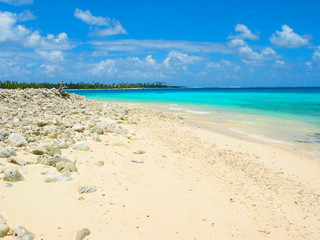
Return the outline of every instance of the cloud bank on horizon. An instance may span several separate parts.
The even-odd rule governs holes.
[[[178,38],[158,39],[135,37],[134,30],[141,31],[136,24],[125,21],[124,25],[119,15],[116,20],[106,15],[101,16],[94,14],[95,8],[89,9],[74,7],[73,10],[65,13],[73,18],[76,28],[69,32],[63,31],[51,33],[39,28],[37,24],[43,22],[46,26],[46,20],[41,20],[41,12],[34,12],[28,8],[38,3],[31,0],[1,0],[3,6],[12,5],[11,10],[0,10],[0,80],[37,81],[57,82],[61,80],[77,82],[82,81],[117,82],[144,82],[163,81],[173,85],[196,86],[225,86],[229,85],[246,86],[313,86],[320,85],[320,49],[319,42],[309,33],[296,32],[294,26],[287,24],[280,25],[271,32],[267,33],[251,30],[249,26],[238,22],[233,25],[234,29],[225,30],[224,40],[208,41],[197,41],[189,37],[182,40]],[[83,34],[78,34],[80,30]],[[69,24],[66,20],[65,25]]]

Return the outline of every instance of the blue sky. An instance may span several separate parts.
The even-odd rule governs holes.
[[[223,1],[179,0],[146,1],[142,0],[131,1],[125,0],[111,1],[93,0],[89,1],[61,0],[50,1],[44,0],[0,0],[0,80],[12,80],[24,82],[57,82],[61,80],[76,82],[82,81],[110,83],[117,82],[149,82],[162,81],[172,85],[180,85],[192,87],[229,86],[320,86],[320,17],[319,13],[320,1],[303,1],[293,0],[243,1],[227,0]]]

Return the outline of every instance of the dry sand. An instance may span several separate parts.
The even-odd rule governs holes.
[[[73,180],[68,182],[44,183],[46,176],[40,175],[41,171],[56,172],[55,168],[34,164],[23,167],[25,173],[25,181],[14,183],[12,187],[6,187],[6,182],[0,180],[0,212],[8,221],[10,228],[20,224],[36,235],[36,239],[50,240],[61,239],[74,239],[78,231],[85,226],[92,232],[86,239],[97,240],[114,239],[125,240],[204,239],[320,239],[320,207],[319,203],[320,165],[315,159],[311,159],[301,151],[258,142],[245,140],[241,136],[235,137],[184,123],[178,119],[169,119],[165,115],[141,114],[133,117],[141,119],[138,124],[122,124],[126,129],[136,134],[134,140],[111,134],[101,136],[102,142],[90,142],[90,151],[62,150],[62,154],[77,161],[78,172],[72,175]],[[89,194],[78,194],[78,188],[81,184],[95,187],[97,191]],[[35,161],[37,156],[18,151],[18,156],[27,161]],[[104,166],[97,166],[97,161],[104,161]],[[7,164],[6,159],[0,159],[0,163]],[[135,154],[140,150],[144,150],[144,154]],[[13,239],[9,236],[3,239]]]

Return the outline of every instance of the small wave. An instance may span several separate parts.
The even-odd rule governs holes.
[[[183,108],[170,107],[169,110],[177,111],[181,111],[182,109]]]
[[[187,109],[183,111],[185,111],[185,112],[199,115],[208,114],[212,112],[200,111],[199,111]]]
[[[242,123],[249,124],[251,125],[255,123],[254,122],[248,121],[242,121]]]
[[[261,140],[270,142],[275,143],[289,145],[293,145],[293,144],[288,142],[276,139],[265,137],[261,136],[257,134],[251,134],[249,133],[236,128],[229,128],[230,130],[238,133],[247,135],[255,138]]]

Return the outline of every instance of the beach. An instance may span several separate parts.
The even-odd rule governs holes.
[[[5,90],[0,92],[1,113],[0,128],[0,214],[9,230],[3,239],[12,239],[17,225],[21,225],[34,235],[34,239],[76,239],[77,233],[84,228],[90,231],[83,239],[160,239],[320,239],[320,164],[318,158],[294,147],[252,139],[243,136],[226,134],[223,130],[189,119],[185,114],[164,113],[158,110],[122,104],[98,102],[73,94],[66,98],[62,97],[57,90]],[[13,181],[8,172],[16,172],[19,181]]]

